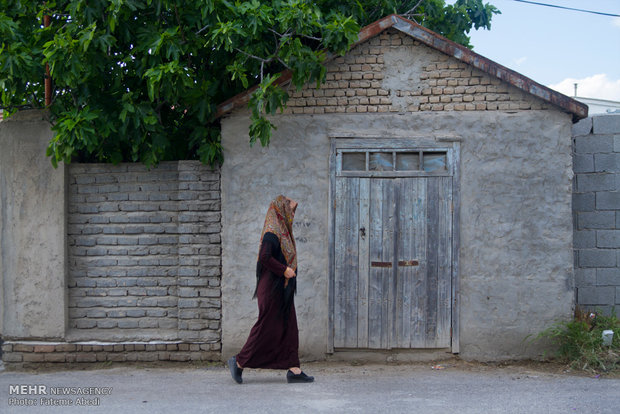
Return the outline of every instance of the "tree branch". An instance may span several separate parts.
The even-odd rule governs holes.
[[[268,59],[265,59],[248,53],[240,49],[236,48],[235,49],[235,50],[247,56],[248,57],[261,61],[261,63],[268,63],[272,61],[273,59],[273,57]]]
[[[419,0],[417,4],[412,8],[410,10],[403,14],[404,17],[407,17],[420,16],[420,14],[414,14],[414,12],[419,6],[422,2],[424,0]]]
[[[323,38],[310,36],[301,34],[298,36],[305,38],[313,40],[319,41],[319,42],[323,40]]]
[[[207,29],[212,25],[208,24],[202,28],[196,32],[195,31],[195,35],[199,35],[202,32]]]
[[[236,48],[234,49],[250,58],[260,61],[261,66],[260,71],[260,79],[262,83],[264,76],[264,65],[273,61],[275,55],[268,59],[266,59],[250,54],[240,49]]]
[[[270,28],[271,29],[267,29],[276,35],[281,38],[291,37],[294,33],[289,29],[286,33],[282,34]],[[297,36],[309,39],[318,41],[322,41],[323,39],[319,37],[317,37],[301,34],[297,34]]]
[[[282,59],[278,57],[278,59],[277,59],[282,65],[288,69],[291,69]]]

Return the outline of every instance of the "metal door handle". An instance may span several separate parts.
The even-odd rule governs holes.
[[[372,261],[371,263],[371,267],[376,267],[391,268],[392,266],[392,262],[388,262]],[[398,266],[418,266],[420,261],[416,260],[409,260],[407,261],[398,261]]]

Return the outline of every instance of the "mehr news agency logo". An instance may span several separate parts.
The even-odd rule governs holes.
[[[99,406],[101,402],[99,396],[106,395],[111,395],[113,387],[55,387],[39,384],[34,385],[22,384],[9,385],[9,392],[8,405],[13,406]]]

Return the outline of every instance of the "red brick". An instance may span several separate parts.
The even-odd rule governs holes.
[[[35,345],[34,348],[34,352],[37,353],[43,353],[54,352],[55,348],[55,346],[53,345]]]
[[[174,353],[170,355],[170,360],[173,361],[186,361],[190,360],[190,356],[189,353],[182,353],[178,352],[180,353]]]
[[[89,352],[87,353],[78,353],[76,356],[76,362],[95,362],[97,361],[96,354],[94,353]]]
[[[107,360],[110,361],[120,362],[126,360],[125,354],[121,353],[109,353],[107,356]]]
[[[74,352],[76,349],[76,345],[74,344],[62,344],[56,346],[56,351],[65,352]]]
[[[22,359],[22,354],[13,352],[9,353],[3,353],[2,357],[2,361],[7,362],[22,362],[23,358]]]
[[[50,362],[64,362],[66,361],[66,357],[65,353],[61,352],[57,352],[53,353],[49,353],[45,354],[45,361]]]
[[[21,344],[18,343],[13,345],[13,350],[19,352],[33,352],[33,346],[29,345]]]
[[[156,354],[158,354],[157,356],[160,361],[166,361],[170,360],[170,357],[171,353],[167,351],[161,351]]]
[[[157,353],[153,352],[146,352],[138,354],[138,360],[141,361],[154,361],[158,360],[158,356]]]
[[[26,362],[40,362],[44,361],[45,355],[46,354],[40,353],[26,353],[24,354],[23,355],[23,361]]]

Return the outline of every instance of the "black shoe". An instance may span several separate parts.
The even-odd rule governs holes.
[[[307,383],[312,382],[314,381],[314,377],[306,375],[303,371],[299,374],[294,374],[291,370],[287,370],[287,382],[290,383]]]
[[[242,373],[243,369],[238,367],[236,362],[236,358],[237,357],[233,356],[228,360],[228,364],[233,380],[239,384],[243,383],[242,382]]]

